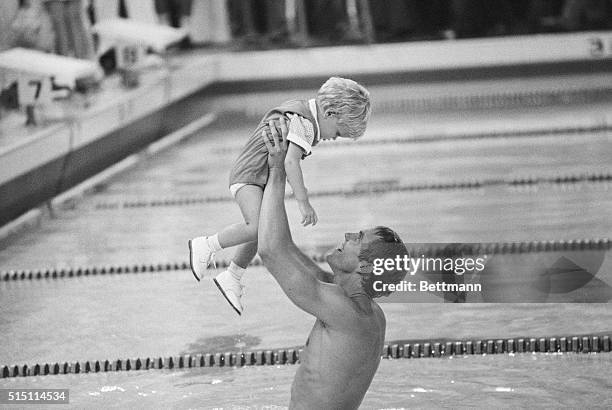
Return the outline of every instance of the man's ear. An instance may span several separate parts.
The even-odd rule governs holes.
[[[326,118],[329,117],[336,116],[337,114],[338,113],[332,110],[328,110],[324,112],[326,113],[324,114]]]
[[[359,264],[359,272],[363,274],[372,273],[373,271],[373,264],[369,262],[365,261],[360,261]]]

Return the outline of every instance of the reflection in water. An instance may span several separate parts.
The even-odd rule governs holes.
[[[258,346],[261,342],[261,338],[242,333],[240,334],[219,336],[204,338],[200,338],[194,342],[189,344],[186,350],[182,351],[180,355],[194,355],[206,352],[207,353],[213,353],[231,351],[243,350]]]

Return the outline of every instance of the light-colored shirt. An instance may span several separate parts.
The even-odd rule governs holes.
[[[311,155],[312,146],[315,145],[315,132],[314,127],[317,127],[317,135],[319,135],[319,127],[317,119],[317,108],[315,99],[311,99],[309,102],[309,108],[315,120],[315,124],[303,117],[297,114],[289,114],[288,117],[290,121],[287,140],[299,146],[303,151],[305,156]]]
[[[235,161],[230,174],[230,187],[236,183],[251,184],[264,188],[268,177],[268,151],[261,137],[263,130],[267,129],[269,120],[273,119],[277,120],[282,116],[290,117],[288,126],[292,129],[291,141],[301,148],[303,152],[302,159],[310,155],[312,146],[318,144],[319,126],[317,119],[317,109],[316,100],[293,100],[287,101],[266,113],[255,130],[251,135]]]

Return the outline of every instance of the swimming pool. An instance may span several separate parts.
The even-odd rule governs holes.
[[[3,336],[0,364],[14,364],[168,356],[245,348],[266,349],[302,345],[314,319],[293,307],[264,269],[256,266],[247,272],[246,314],[239,320],[222,302],[208,280],[197,287],[190,273],[184,270],[130,274],[0,282],[0,332]],[[43,222],[41,226],[21,236],[0,252],[0,266],[9,269],[60,269],[79,266],[142,265],[184,260],[185,239],[200,232],[194,221],[203,220],[212,231],[240,217],[238,208],[230,202],[164,203],[163,199],[211,197],[226,194],[226,169],[250,126],[217,124],[169,150],[151,158]],[[398,184],[440,183],[496,177],[547,176],[610,172],[609,159],[612,154],[609,132],[546,135],[406,143],[401,141],[415,136],[414,127],[439,135],[469,131],[472,126],[482,129],[495,122],[498,126],[538,120],[532,109],[503,112],[472,112],[445,118],[433,115],[419,119],[402,114],[380,116],[372,121],[369,138],[381,144],[323,146],[305,165],[305,175],[313,192],[389,183]],[[515,188],[502,185],[474,189],[428,190],[346,196],[342,194],[313,197],[313,207],[323,210],[318,228],[306,230],[296,225],[297,208],[288,201],[288,212],[296,242],[309,253],[318,254],[352,228],[380,224],[394,227],[410,242],[524,241],[612,236],[612,192],[607,181],[544,185]],[[552,407],[609,404],[610,354],[570,355],[518,354],[411,360],[384,360],[364,403],[364,408],[402,408],[446,405],[472,407]],[[295,366],[166,370],[0,379],[0,387],[71,387],[74,407],[210,407],[286,406]],[[388,325],[386,339],[495,338],[611,333],[612,311],[607,304],[422,304],[397,304],[384,304]],[[163,205],[131,207],[123,204],[141,201],[150,204],[159,202]],[[218,256],[229,258],[231,251]]]

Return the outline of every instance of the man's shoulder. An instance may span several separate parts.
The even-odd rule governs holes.
[[[378,303],[373,300],[372,299],[373,313],[374,314],[376,320],[384,325],[386,325],[386,317],[383,310],[382,309]]]
[[[348,296],[340,286],[334,283],[322,283],[321,285],[328,293],[329,297],[337,300],[338,305],[343,307],[332,313],[332,317],[340,318],[340,324],[347,324],[344,322],[351,322],[351,326],[357,325],[366,327],[382,325],[384,326],[386,319],[383,311],[377,303],[367,296],[361,296],[357,298]]]

